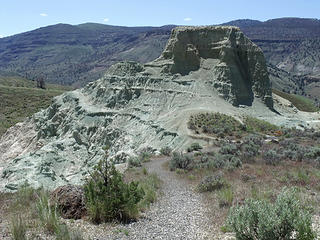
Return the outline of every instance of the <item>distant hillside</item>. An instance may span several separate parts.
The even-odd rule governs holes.
[[[169,37],[171,29],[176,26],[171,25],[160,27],[124,27],[90,23],[73,26],[65,24],[60,24],[41,28],[28,32],[0,39],[0,71],[14,72],[31,79],[43,74],[48,82],[77,86],[81,86],[100,77],[107,68],[113,64],[122,60],[132,60],[144,63],[152,60],[158,57],[163,49]],[[264,22],[247,19],[234,21],[222,24],[237,26],[258,45],[262,48],[268,62],[273,86],[279,90],[284,90],[309,95],[313,98],[320,98],[320,93],[307,86],[318,86],[320,81],[320,21],[315,19],[291,18],[272,19]]]
[[[158,28],[152,27],[125,27],[111,26],[100,24],[88,23],[75,26],[64,24],[60,24],[37,29],[36,30],[0,39],[0,70],[19,73],[25,77],[31,79],[43,74],[48,82],[67,85],[72,84],[78,86],[90,81],[97,79],[109,66],[117,62],[125,59],[146,62],[151,60],[159,56],[169,36],[171,30],[174,26],[166,26]]]
[[[310,75],[320,77],[320,20],[315,19],[293,18],[283,18],[279,19],[275,19],[264,22],[248,20],[239,20],[226,23],[223,25],[234,25],[240,27],[243,32],[251,39],[262,48],[269,63],[293,74],[300,75]]]
[[[320,24],[320,20],[315,19],[295,18],[281,18],[263,22],[252,20],[238,20],[226,23],[223,25],[232,25],[240,27],[243,32],[252,40],[261,47],[269,64],[269,70],[273,85],[276,89],[281,90],[285,89],[294,93],[297,93],[315,99],[320,100]],[[275,77],[277,75],[282,77]]]
[[[70,87],[51,84],[48,84],[46,90],[37,88],[35,82],[16,76],[0,76],[0,136],[10,127],[19,122],[23,121],[25,118],[30,116],[34,113],[49,106],[51,103],[53,97],[61,94],[66,91],[71,89]]]

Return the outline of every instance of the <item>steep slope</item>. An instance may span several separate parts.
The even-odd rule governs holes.
[[[79,184],[97,162],[102,158],[104,145],[110,146],[110,155],[119,162],[125,157],[144,147],[156,149],[167,146],[179,149],[192,142],[192,134],[187,128],[187,122],[190,114],[201,111],[221,111],[234,115],[242,115],[245,108],[247,113],[264,114],[275,118],[276,114],[272,110],[271,88],[266,65],[262,51],[247,38],[235,27],[182,27],[174,30],[162,55],[154,61],[144,65],[132,62],[124,62],[112,66],[100,80],[90,83],[85,87],[59,96],[49,108],[38,113],[28,120],[11,128],[0,140],[0,190],[13,190],[26,179],[35,186],[43,185],[49,189],[67,183]],[[239,104],[249,105],[238,109]]]

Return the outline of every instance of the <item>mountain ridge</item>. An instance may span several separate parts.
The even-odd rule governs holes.
[[[93,23],[84,23],[78,25],[60,24],[39,28],[35,30],[0,39],[0,70],[18,73],[24,77],[33,79],[40,75],[45,75],[48,82],[57,83],[79,87],[102,76],[105,71],[112,65],[120,61],[127,60],[145,63],[155,59],[160,55],[174,25],[166,25],[159,27],[145,26],[130,27],[109,25]],[[320,74],[320,20],[303,18],[281,18],[264,21],[245,19],[236,20],[219,25],[236,25],[253,41],[263,49],[268,64],[290,73],[285,79],[273,78],[274,86],[293,86],[285,91],[297,92],[315,98],[319,97],[315,92],[304,86],[304,81],[317,84]],[[296,77],[291,75],[299,76],[300,80],[296,81]],[[311,54],[305,55],[306,50]]]

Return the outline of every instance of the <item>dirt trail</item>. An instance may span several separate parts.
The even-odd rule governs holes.
[[[206,216],[208,216],[208,211],[201,196],[197,193],[191,190],[190,186],[181,179],[178,179],[174,172],[170,172],[163,167],[164,163],[168,160],[165,158],[158,158],[146,164],[149,173],[156,173],[163,182],[163,193],[156,203],[151,206],[145,217],[136,222],[123,226],[123,231],[127,231],[127,237],[125,234],[109,236],[105,236],[99,239],[149,239],[184,239],[192,240],[215,239],[210,232],[210,226],[212,226]]]

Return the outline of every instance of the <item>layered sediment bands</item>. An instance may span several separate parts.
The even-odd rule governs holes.
[[[158,150],[162,147],[169,146],[175,149],[180,149],[191,141],[187,127],[189,115],[199,111],[228,111],[236,114],[238,104],[251,105],[255,97],[266,105],[265,109],[272,108],[272,103],[270,84],[263,55],[260,49],[249,40],[236,27],[186,27],[173,30],[171,37],[162,55],[156,60],[144,65],[133,62],[121,62],[111,67],[102,78],[89,84],[85,87],[56,97],[52,105],[24,122],[10,129],[0,140],[0,190],[14,190],[26,180],[35,187],[42,186],[52,189],[58,186],[69,184],[81,184],[92,169],[103,156],[105,146],[109,146],[109,156],[120,163],[141,148],[148,147]]]
[[[273,105],[271,95],[270,82],[264,56],[260,48],[254,44],[236,27],[179,27],[172,31],[171,36],[161,57],[155,61],[164,64],[163,72],[178,73],[184,75],[188,74],[192,71],[196,71],[202,68],[212,71],[214,85],[222,95],[226,99],[236,105],[242,104],[249,105],[252,103],[254,96],[261,97],[271,109]]]

